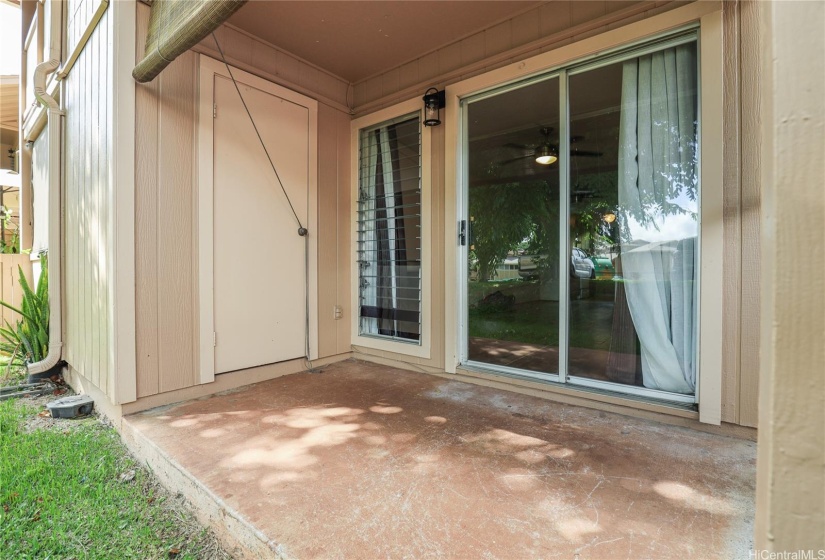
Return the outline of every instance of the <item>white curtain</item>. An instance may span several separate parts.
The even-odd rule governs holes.
[[[683,45],[624,62],[622,85],[622,103],[619,148],[619,183],[618,188],[622,235],[621,262],[628,305],[640,342],[643,382],[645,387],[685,394],[695,393],[696,378],[697,310],[696,272],[697,202],[696,136],[697,106],[695,45]]]
[[[379,307],[386,309],[398,310],[398,255],[396,238],[397,234],[396,213],[395,179],[394,175],[393,160],[397,158],[397,153],[394,153],[389,127],[384,127],[378,130],[380,137],[380,150],[382,159],[383,191],[379,196],[383,195],[381,199],[386,217],[386,260],[380,268],[381,283],[384,288],[380,290],[383,299],[379,301]],[[390,330],[390,334],[395,335],[399,328],[394,316],[388,320],[380,321],[385,324],[379,326],[385,330]]]
[[[397,310],[397,289],[398,261],[396,239],[395,181],[393,167],[393,151],[391,146],[390,127],[382,127],[366,133],[362,140],[362,150],[366,159],[361,163],[359,202],[359,217],[363,251],[359,256],[361,306],[375,310]],[[361,334],[382,334],[395,333],[397,329],[397,320],[384,314],[378,317],[361,317]]]

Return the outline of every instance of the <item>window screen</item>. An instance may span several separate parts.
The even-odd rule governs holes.
[[[420,118],[416,115],[393,120],[359,131],[359,183],[357,217],[357,251],[359,279],[359,334],[420,344],[421,334],[421,137]]]

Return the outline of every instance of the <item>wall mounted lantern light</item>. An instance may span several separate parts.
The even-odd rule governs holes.
[[[439,91],[434,87],[428,89],[423,97],[424,103],[424,126],[436,126],[441,124],[440,115],[439,113],[440,109],[445,107],[446,102],[445,91]]]
[[[615,213],[611,211],[607,211],[604,215],[603,213],[602,219],[608,224],[612,224],[616,219],[616,215]]]

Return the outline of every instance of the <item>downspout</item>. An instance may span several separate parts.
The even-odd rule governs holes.
[[[61,233],[60,215],[61,211],[61,152],[62,118],[64,114],[56,100],[48,94],[46,88],[47,76],[57,70],[60,64],[60,17],[55,17],[59,12],[53,12],[51,19],[50,48],[48,54],[48,59],[36,66],[33,77],[35,98],[47,109],[47,119],[49,139],[48,178],[49,197],[48,244],[48,275],[49,287],[48,291],[50,315],[49,322],[49,343],[47,356],[43,360],[27,365],[28,374],[35,374],[44,372],[57,365],[61,358],[62,350],[62,336]],[[53,10],[60,3],[52,2]]]

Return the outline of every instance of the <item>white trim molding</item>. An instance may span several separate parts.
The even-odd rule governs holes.
[[[110,338],[112,342],[109,369],[112,380],[110,395],[115,405],[135,401],[137,397],[135,253],[135,81],[130,77],[135,58],[136,11],[134,4],[129,2],[115,2],[109,17],[113,19],[107,26],[112,47],[109,51],[112,84],[108,110],[111,130],[108,134],[111,165],[109,169],[108,186],[110,190],[113,212],[109,219],[109,237],[112,241],[109,276],[113,279],[110,285]]]
[[[699,245],[700,249],[699,312],[699,371],[697,393],[701,422],[719,425],[721,421],[722,388],[723,298],[723,152],[721,148],[723,137],[723,91],[722,14],[720,10],[701,17],[699,48],[700,52],[700,205]]]
[[[215,381],[214,310],[214,172],[213,107],[215,75],[231,79],[224,63],[204,55],[199,55],[199,82],[197,108],[197,207],[199,334],[199,366],[198,381],[201,385]],[[309,146],[307,208],[308,252],[309,342],[309,360],[318,359],[318,239],[317,235],[318,217],[318,104],[316,100],[232,66],[234,79],[255,88],[307,108],[309,117]]]
[[[426,359],[431,358],[432,284],[431,249],[432,237],[432,216],[431,132],[429,127],[423,126],[423,102],[421,98],[414,98],[351,121],[351,199],[352,204],[351,219],[351,286],[352,317],[351,322],[351,341],[352,345]],[[359,130],[396,118],[414,113],[418,113],[421,124],[421,303],[421,344],[408,343],[374,337],[360,335],[358,311],[359,307],[359,269],[355,264],[357,260],[357,205],[359,185]]]

